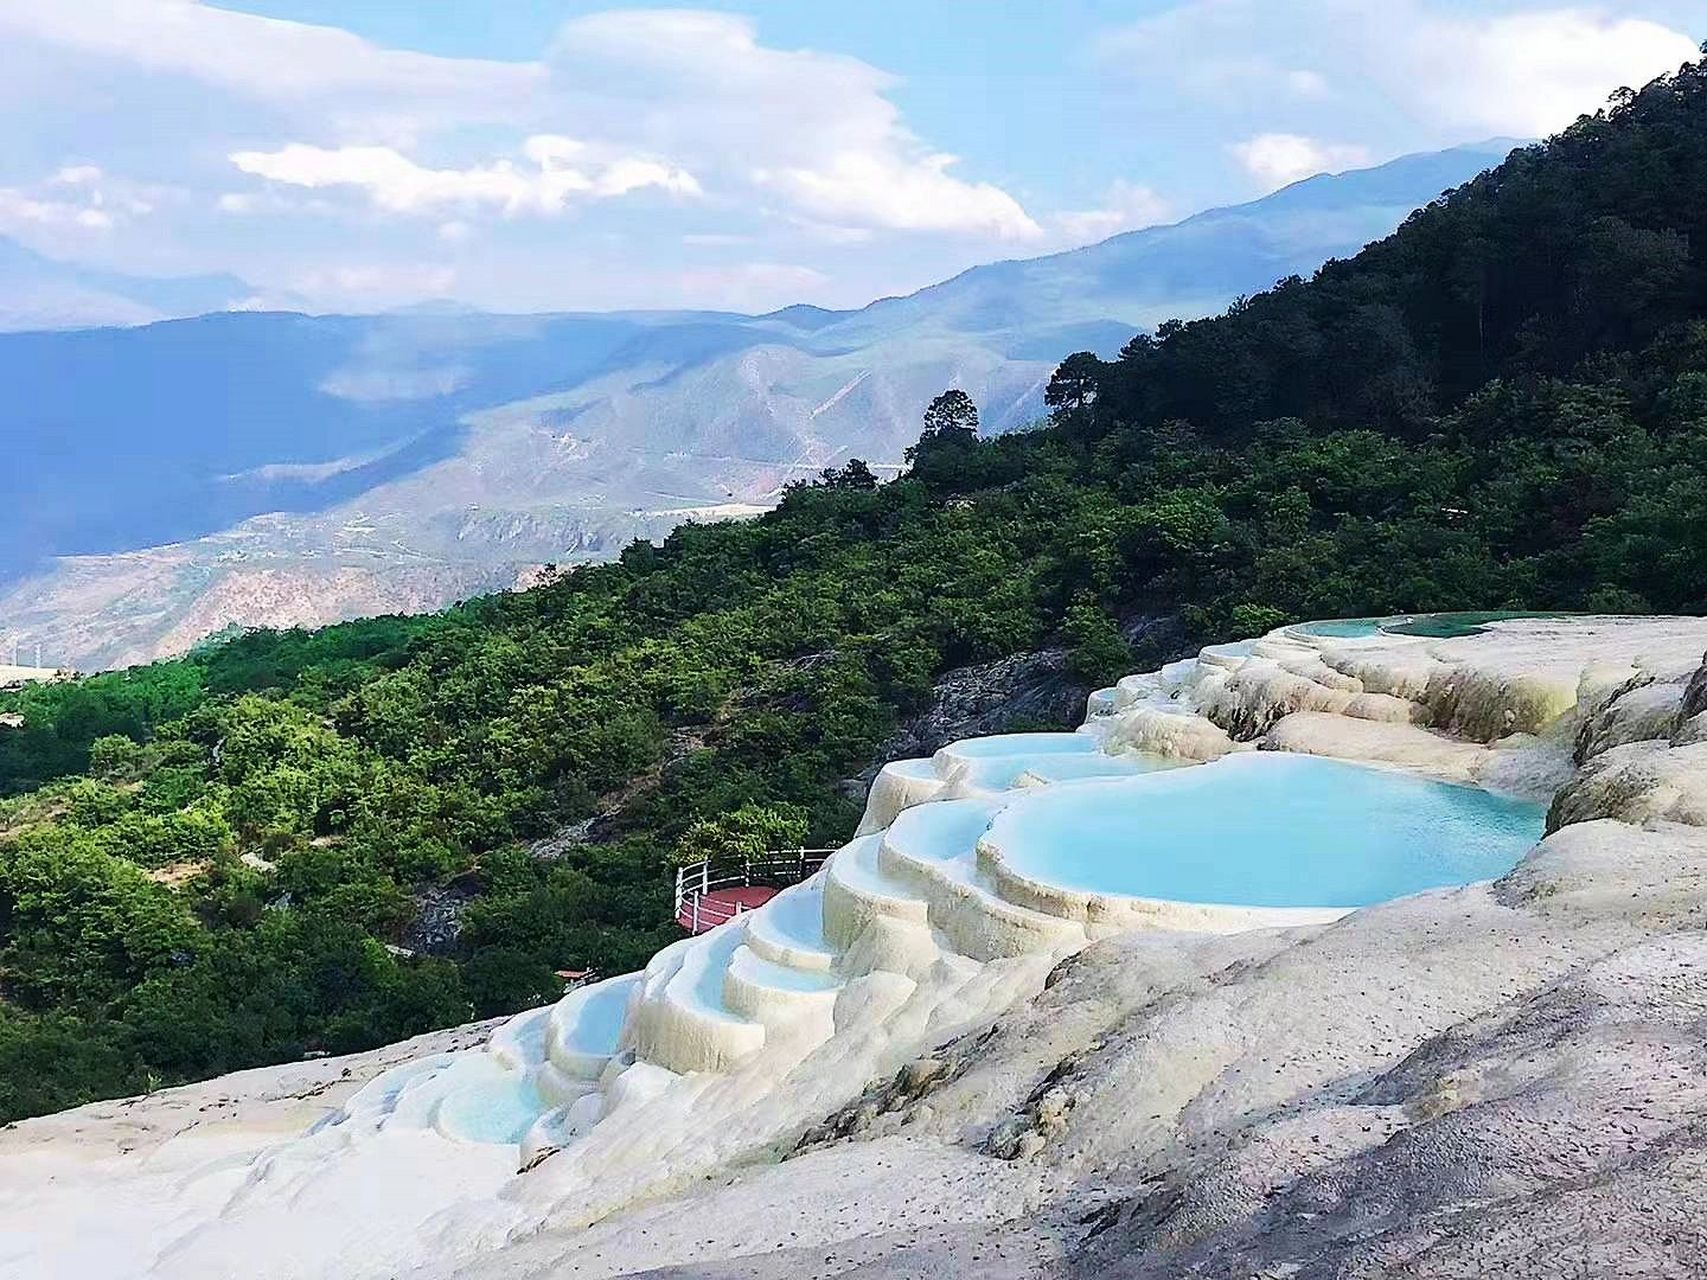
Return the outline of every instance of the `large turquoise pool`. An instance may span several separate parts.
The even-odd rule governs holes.
[[[1041,790],[1007,806],[985,836],[1009,868],[1032,879],[1095,893],[1236,906],[1353,908],[1429,889],[1497,877],[1513,866],[1543,834],[1544,806],[1488,792],[1315,757],[1253,752],[1210,764],[1120,779],[1067,783]]]

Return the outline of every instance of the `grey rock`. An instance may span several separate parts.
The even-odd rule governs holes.
[[[540,861],[558,861],[574,847],[587,843],[592,839],[601,815],[597,815],[563,826],[547,837],[532,842],[528,849],[530,857]]]
[[[461,950],[461,918],[466,908],[476,895],[469,887],[454,883],[425,890],[416,895],[417,913],[402,935],[402,945],[417,953],[440,956],[455,955]]]
[[[1707,659],[1702,666],[1696,671],[1686,687],[1681,712],[1681,720],[1687,720],[1707,710]]]
[[[1057,647],[1019,654],[946,672],[934,685],[931,700],[885,743],[862,779],[867,783],[889,761],[928,756],[949,743],[969,737],[1024,730],[1069,729],[1082,721],[1085,701],[1093,686],[1070,671],[1068,649]],[[1181,656],[1186,648],[1184,627],[1177,616],[1142,614],[1123,619],[1120,629],[1128,644],[1157,665]]]
[[[1025,729],[1069,728],[1079,720],[1090,686],[1070,673],[1066,649],[1046,649],[952,670],[936,681],[930,702],[885,743],[864,776],[868,781],[885,764],[893,760],[928,756],[949,743],[968,737]]]

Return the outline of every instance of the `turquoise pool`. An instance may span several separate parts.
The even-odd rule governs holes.
[[[960,740],[948,745],[942,753],[963,759],[981,759],[998,757],[1085,753],[1097,751],[1097,743],[1093,738],[1070,732],[1024,732]]]
[[[633,986],[629,982],[611,981],[599,983],[589,989],[581,1003],[573,1039],[577,1047],[584,1047],[591,1052],[614,1052],[619,1040]]]
[[[1543,834],[1545,807],[1493,793],[1320,758],[1279,753],[1251,753],[1210,764],[1114,780],[1071,783],[1040,790],[1012,804],[994,820],[986,837],[1008,867],[1026,877],[1088,892],[1231,906],[1353,908],[1439,887],[1496,877],[1513,867]]]
[[[1381,634],[1386,623],[1404,621],[1402,619],[1359,618],[1326,620],[1300,624],[1291,629],[1300,634],[1320,638],[1343,639],[1361,639]]]
[[[1555,619],[1571,616],[1554,612],[1500,611],[1482,611],[1419,615],[1396,621],[1385,629],[1395,634],[1431,638],[1453,638],[1479,633],[1490,623],[1510,620],[1533,619]]]
[[[1014,773],[1014,779],[1021,773],[1029,774],[1046,783],[1073,781],[1101,777],[1125,777],[1158,770],[1183,767],[1187,762],[1172,758],[1154,755],[1131,755],[1115,756],[1098,753],[1060,755],[1023,759],[1023,766]]]
[[[1037,754],[989,757],[970,761],[965,776],[978,785],[995,791],[1013,786],[1022,774],[1030,774],[1050,782],[1097,776],[1124,776],[1176,765],[1177,761],[1158,757],[1136,756],[1115,757],[1093,750],[1079,752],[1054,752]]]
[[[547,1108],[532,1085],[517,1076],[496,1079],[475,1079],[447,1093],[439,1105],[436,1120],[438,1128],[447,1135],[471,1142],[507,1144],[519,1143],[531,1126]]]
[[[962,740],[948,745],[940,755],[953,760],[960,776],[982,787],[998,790],[1011,786],[1021,773],[1052,762],[1083,759],[1106,760],[1094,738],[1075,732],[1034,732],[996,735],[987,738]]]
[[[1437,639],[1454,638],[1476,634],[1493,622],[1521,619],[1546,619],[1570,616],[1557,613],[1514,611],[1467,611],[1461,612],[1390,616],[1386,617],[1325,620],[1300,624],[1290,629],[1301,635],[1327,639],[1360,639],[1385,634]]]
[[[994,810],[992,805],[982,800],[956,799],[922,804],[908,809],[898,816],[885,835],[885,844],[927,861],[945,861],[970,854],[980,836],[990,823]]]

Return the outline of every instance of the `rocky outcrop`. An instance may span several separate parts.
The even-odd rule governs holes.
[[[1687,684],[1680,709],[1680,720],[1688,720],[1707,711],[1707,659],[1704,659],[1702,667],[1696,671]]]
[[[461,939],[461,918],[468,905],[478,897],[477,887],[466,883],[455,882],[425,889],[415,895],[415,914],[401,935],[401,944],[411,952],[443,956],[458,954],[463,949]]]
[[[948,671],[935,682],[929,702],[884,744],[862,779],[869,783],[883,765],[895,760],[926,757],[955,741],[1019,730],[1068,728],[1080,722],[1091,686],[1071,671],[1067,649],[1049,648]],[[1120,630],[1127,643],[1166,662],[1180,655],[1185,629],[1174,615],[1137,615],[1123,621]]]
[[[885,764],[895,760],[926,757],[954,741],[1013,730],[1070,727],[1081,715],[1090,686],[1070,673],[1066,649],[1046,649],[948,671],[935,682],[929,702],[886,742],[862,777],[869,782]]]

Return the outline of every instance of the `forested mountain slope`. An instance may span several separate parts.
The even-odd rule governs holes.
[[[752,522],[691,527],[530,591],[482,599],[442,615],[247,637],[172,663],[7,696],[25,724],[0,735],[0,1012],[0,1114],[18,1116],[86,1098],[320,1050],[342,1051],[547,998],[561,968],[629,969],[669,936],[668,862],[676,852],[845,838],[856,814],[841,788],[945,669],[1061,641],[1087,678],[1105,678],[1161,655],[1132,651],[1119,624],[1137,615],[1175,614],[1188,643],[1257,632],[1286,619],[1466,607],[1707,612],[1707,65],[1689,66],[1458,190],[1355,258],[1237,304],[1228,314],[1131,340],[1117,360],[1072,356],[1049,383],[1052,427],[979,442],[951,425],[921,440],[906,477],[884,486],[850,462]],[[460,943],[439,955],[396,955],[424,900],[464,902]]]
[[[233,624],[311,625],[388,611],[424,611],[526,579],[542,564],[608,559],[636,536],[662,536],[685,518],[770,506],[782,486],[858,455],[891,475],[931,395],[952,384],[978,397],[988,432],[1028,425],[1042,415],[1042,390],[1060,354],[1084,346],[1112,355],[1133,331],[1176,315],[1197,316],[1389,232],[1411,209],[1501,158],[1510,144],[1491,143],[1395,160],[1374,169],[1310,179],[1264,199],[1040,259],[978,267],[940,285],[846,313],[798,307],[763,316],[692,312],[519,316],[426,312],[364,317],[229,313],[127,330],[0,335],[0,427],[14,462],[0,477],[0,645],[41,646],[47,663],[97,670],[169,655]]]

